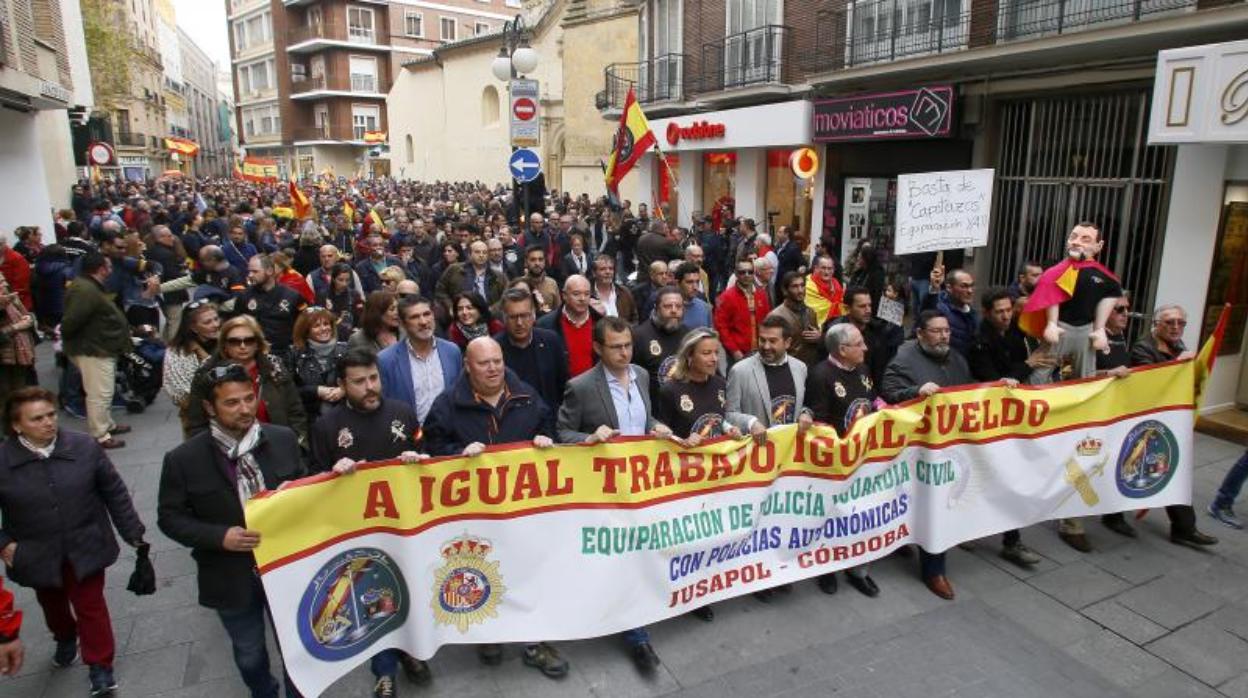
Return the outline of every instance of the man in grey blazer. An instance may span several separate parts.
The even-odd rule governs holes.
[[[727,379],[725,409],[727,421],[745,433],[749,433],[759,445],[765,442],[768,427],[797,423],[802,431],[814,424],[811,412],[805,405],[805,387],[808,370],[805,364],[787,353],[795,330],[788,320],[778,315],[768,315],[760,325],[758,333],[758,351],[733,365]],[[777,590],[789,591],[792,585],[786,585],[757,592],[753,595],[761,601],[768,602]]]
[[[653,419],[649,393],[649,375],[641,367],[631,364],[632,352],[631,327],[619,317],[606,316],[595,321],[593,332],[593,349],[599,358],[599,364],[568,382],[558,414],[557,435],[561,443],[599,444],[617,436],[639,436],[648,434],[660,438],[672,438],[671,429]],[[623,633],[636,664],[643,673],[652,673],[661,664],[645,628],[636,628]]]
[[[779,316],[769,316],[761,324],[758,334],[759,349],[756,353],[733,365],[728,375],[725,407],[727,421],[745,433],[749,433],[759,444],[765,441],[767,428],[774,426],[797,423],[803,431],[813,424],[812,414],[805,404],[805,387],[808,370],[806,364],[787,354],[794,331],[788,320]]]

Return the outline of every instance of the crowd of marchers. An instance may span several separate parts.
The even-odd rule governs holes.
[[[1184,309],[1162,304],[1139,339],[1126,337],[1131,297],[1095,259],[1105,241],[1093,222],[1074,227],[1064,250],[1079,282],[1046,311],[1043,332],[1025,332],[1019,317],[1054,283],[1041,263],[1025,262],[1012,285],[977,291],[971,271],[946,268],[935,254],[908,258],[909,277],[890,278],[871,243],[860,245],[844,269],[826,241],[782,224],[768,231],[728,210],[694,216],[691,229],[672,225],[668,211],[553,191],[540,199],[477,183],[321,180],[292,184],[165,178],[153,182],[83,182],[73,189],[73,208],[57,212],[53,244],[36,227],[17,231],[18,244],[0,243],[0,391],[8,438],[0,447],[0,552],[11,580],[33,588],[55,642],[54,665],[87,662],[92,696],[115,691],[114,646],[103,577],[120,553],[114,532],[141,550],[146,530],[106,452],[126,446],[114,410],[142,411],[163,390],[177,407],[184,441],[163,459],[156,526],[193,552],[201,602],[221,617],[241,677],[254,697],[279,695],[265,641],[266,603],[252,554],[261,537],[244,526],[243,505],[250,497],[308,473],[332,471],[348,478],[360,462],[395,458],[414,465],[431,456],[475,456],[491,445],[527,441],[537,448],[648,435],[691,447],[717,437],[764,439],[774,425],[826,423],[842,434],[862,415],[952,387],[988,382],[1043,384],[1070,378],[1126,375],[1129,367],[1186,358]],[[416,685],[434,680],[428,663],[389,648],[371,657],[375,696],[396,696],[400,671]],[[1229,473],[1208,513],[1226,526],[1242,528],[1231,507],[1248,472],[1248,453]],[[570,664],[551,643],[537,641],[518,648],[523,662],[553,679],[567,674]],[[944,554],[918,550],[919,578],[935,595],[954,599]],[[1168,506],[1174,543],[1204,547],[1217,541],[1199,530],[1192,506]],[[652,673],[661,661],[644,627],[620,638],[639,670]],[[13,614],[0,613],[0,671],[16,671],[22,658]],[[57,393],[38,388],[33,353],[41,340],[56,345]],[[1002,538],[1000,556],[1025,568],[1041,560],[1013,530]],[[1081,520],[1060,521],[1060,539],[1084,553],[1094,545]],[[844,572],[847,583],[867,598],[882,594],[865,564]],[[1115,535],[1138,535],[1120,513],[1101,520]],[[876,316],[884,301],[908,308],[901,324]],[[85,433],[60,427],[59,411],[85,419]],[[476,648],[486,665],[503,661],[502,645]],[[820,591],[836,594],[839,572],[816,578]],[[692,613],[710,623],[715,611],[707,604]],[[784,588],[754,594],[765,603]]]

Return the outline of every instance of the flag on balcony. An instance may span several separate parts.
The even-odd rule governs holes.
[[[387,133],[383,131],[365,131],[363,138],[363,141],[368,144],[377,144],[386,142]]]
[[[189,157],[195,157],[198,153],[201,147],[195,142],[188,139],[177,137],[166,137],[164,140],[165,148],[172,152]]]
[[[311,210],[311,204],[306,195],[302,193],[293,180],[289,184],[289,191],[295,220],[302,220],[308,217]]]
[[[619,202],[619,184],[646,151],[652,148],[657,148],[657,140],[650,128],[643,112],[636,100],[634,90],[630,86],[614,140],[613,148],[606,165],[604,172],[606,187],[614,202]]]

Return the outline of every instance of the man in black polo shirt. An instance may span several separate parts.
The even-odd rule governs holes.
[[[684,338],[691,330],[682,323],[684,312],[684,299],[678,287],[668,285],[657,290],[654,309],[646,320],[642,321],[633,331],[633,361],[649,372],[651,403],[657,404],[660,388],[669,380],[676,354]]]
[[[805,392],[808,406],[815,420],[832,426],[843,437],[856,419],[874,411],[877,395],[875,383],[869,375],[866,361],[868,349],[866,341],[855,323],[845,322],[832,325],[825,334],[825,344],[829,356],[810,368]],[[864,564],[845,570],[851,585],[864,595],[874,598],[879,594],[879,587],[869,574],[869,565]],[[817,578],[818,587],[825,593],[835,593],[838,585],[835,573],[828,573]]]
[[[291,345],[295,320],[306,305],[304,298],[296,291],[287,286],[277,283],[277,273],[272,259],[267,255],[255,255],[248,262],[248,274],[249,288],[241,294],[235,302],[234,312],[249,314],[256,318],[271,348],[271,353],[280,356],[285,360]]]
[[[353,473],[358,463],[398,458],[406,464],[418,463],[428,457],[416,451],[420,436],[419,422],[414,411],[404,402],[382,398],[380,377],[375,353],[358,347],[347,352],[337,360],[338,383],[346,398],[319,418],[312,431],[312,449],[314,469],[321,472],[331,470],[341,475]],[[385,649],[372,657],[371,668],[375,678],[374,695],[387,698],[396,694],[394,683],[399,663],[412,683],[427,684],[432,679],[428,664],[396,649]]]

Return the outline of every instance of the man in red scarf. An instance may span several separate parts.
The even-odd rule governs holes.
[[[1095,374],[1095,351],[1107,352],[1109,347],[1105,331],[1105,325],[1116,301],[1122,294],[1122,287],[1115,275],[1095,259],[1104,245],[1097,224],[1085,222],[1075,225],[1068,237],[1066,246],[1067,258],[1043,272],[1019,319],[1020,328],[1030,336],[1042,338],[1054,349],[1059,362],[1069,358],[1073,369],[1072,378],[1083,378]]]

